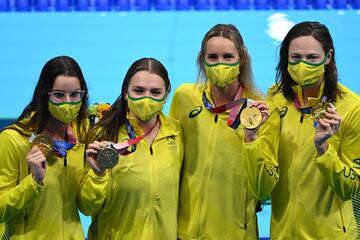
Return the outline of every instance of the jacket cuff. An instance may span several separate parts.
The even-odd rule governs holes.
[[[95,172],[91,169],[90,168],[88,174],[92,182],[93,181],[95,183],[101,183],[105,182],[109,180],[109,170],[107,169],[106,168],[105,172],[103,176],[98,176]]]

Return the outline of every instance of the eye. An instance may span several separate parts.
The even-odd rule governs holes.
[[[65,93],[63,92],[58,91],[55,91],[50,93],[53,97],[60,99],[63,99],[65,97]]]
[[[158,96],[162,94],[164,92],[160,89],[151,89],[151,94],[155,96]]]
[[[232,54],[224,54],[223,58],[224,56],[224,59],[229,59],[227,60],[232,59],[234,58],[234,55]]]
[[[79,91],[74,91],[70,93],[70,98],[79,98],[81,94],[81,92]]]
[[[290,58],[295,59],[301,59],[301,55],[295,54],[291,55],[290,54]]]
[[[214,60],[216,60],[218,58],[217,54],[208,54],[207,57],[207,59]]]
[[[317,61],[319,58],[319,56],[314,54],[310,55],[308,55],[307,57],[307,61],[308,60],[312,62]]]
[[[139,87],[137,87],[133,89],[133,93],[134,92],[138,94],[142,94],[144,91],[144,89]]]
[[[301,60],[302,58],[302,56],[298,54],[291,54],[289,57],[289,62],[296,62]]]

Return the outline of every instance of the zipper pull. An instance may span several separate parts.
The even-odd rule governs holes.
[[[303,123],[304,115],[303,111],[300,118],[300,123]]]
[[[214,120],[216,124],[218,120],[218,114],[215,114],[215,119]]]

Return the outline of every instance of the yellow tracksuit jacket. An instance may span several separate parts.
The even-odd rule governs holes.
[[[183,148],[181,128],[178,121],[166,117],[160,114],[160,129],[151,146],[147,142],[145,138],[136,144],[136,151],[126,156],[121,156],[117,165],[109,171],[109,183],[104,202],[98,202],[97,207],[88,195],[85,205],[92,204],[92,207],[87,206],[86,209],[93,209],[85,213],[92,216],[92,221],[89,231],[89,240],[96,240],[108,239],[121,240],[175,240],[176,236],[178,197],[180,172],[183,156]],[[137,136],[144,134],[135,119],[129,119],[132,126],[133,126]],[[120,129],[118,141],[121,142],[129,139],[124,127]],[[96,187],[94,196],[101,194],[102,189]]]
[[[203,106],[202,95],[205,89],[210,100],[208,89],[205,85],[185,84],[175,91],[170,111],[170,115],[180,120],[184,132],[185,148],[185,154],[181,177],[178,219],[178,238],[186,240],[214,240],[257,239],[257,223],[255,209],[258,200],[270,194],[271,191],[278,180],[277,162],[279,124],[280,118],[276,108],[271,108],[268,120],[262,125],[257,133],[258,137],[254,142],[244,143],[244,133],[241,125],[235,130],[227,126],[227,121],[229,113],[213,114]],[[244,91],[243,97],[249,97],[248,93]]]
[[[53,154],[48,157],[44,182],[44,186],[38,185],[33,179],[26,160],[26,157],[32,146],[27,137],[12,129],[7,129],[0,133],[0,239],[25,240],[46,240],[52,239],[57,240],[83,240],[84,236],[78,211],[77,195],[78,187],[82,177],[84,161],[84,144],[78,142],[67,154],[67,165],[64,167],[64,159]],[[21,131],[25,134],[31,135],[31,132]],[[77,131],[73,123],[75,135]]]
[[[310,114],[302,114],[294,107],[293,102],[288,102],[281,93],[269,97],[280,108],[281,124],[279,155],[279,164],[281,175],[280,179],[273,191],[272,198],[271,239],[312,239],[316,240],[329,239],[349,240],[356,239],[356,229],[351,198],[359,192],[360,158],[360,102],[356,94],[339,84],[339,88],[343,93],[343,98],[338,98],[334,104],[342,120],[338,132],[328,140],[329,147],[324,155],[316,158],[316,149],[314,143],[314,117]]]

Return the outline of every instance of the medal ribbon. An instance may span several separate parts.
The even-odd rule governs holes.
[[[69,150],[76,145],[76,138],[70,125],[67,127],[66,136],[67,141],[61,140],[53,140],[53,151],[57,156],[62,157],[66,156],[67,155],[67,151]]]
[[[68,126],[66,134],[66,139],[68,139],[68,141],[60,140],[52,140],[52,152],[54,152],[57,156],[62,157],[66,156],[67,155],[67,151],[69,150],[76,145],[76,138],[71,127],[72,126]],[[33,142],[33,139],[37,136],[33,133],[29,139],[30,142]],[[48,137],[51,139],[49,136]]]
[[[227,111],[229,109],[231,109],[227,122],[227,125],[232,128],[235,129],[239,126],[240,122],[240,118],[239,117],[240,113],[246,106],[247,98],[241,98],[241,97],[243,93],[243,87],[240,85],[237,91],[233,101],[227,103],[216,107],[213,107],[212,103],[207,99],[205,90],[204,90],[202,98],[203,103],[206,108],[210,111],[217,114],[220,113]],[[241,103],[242,105],[241,110],[240,107]]]
[[[297,96],[296,95],[293,103],[295,107],[296,108],[303,114],[311,114],[312,112],[313,106],[302,108],[301,107],[300,101],[299,100]],[[321,100],[321,103],[325,103],[327,101],[327,97],[324,95]],[[318,124],[318,123],[314,118],[314,129]]]
[[[112,144],[112,147],[121,155],[125,156],[135,151],[136,149],[136,144],[146,137],[152,131],[159,121],[159,117],[157,117],[157,119],[155,123],[145,134],[138,137],[137,138],[134,129],[128,120],[125,121],[126,127],[127,132],[130,139],[131,140],[121,142],[119,143]],[[130,145],[131,146],[131,150],[130,151],[127,149]]]

